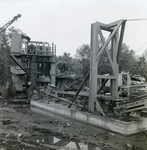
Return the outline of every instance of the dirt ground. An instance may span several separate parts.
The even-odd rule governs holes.
[[[43,111],[25,104],[20,105],[18,104],[9,104],[5,103],[5,104],[1,103],[0,106],[0,150],[34,150],[32,149],[38,150],[42,150],[59,149],[63,150],[70,149],[96,150],[147,150],[147,132],[134,135],[127,137],[122,136],[112,132],[93,126],[80,122]]]

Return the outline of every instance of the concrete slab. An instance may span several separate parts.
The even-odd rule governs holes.
[[[129,135],[147,131],[147,118],[140,117],[140,118],[134,121],[127,122],[112,118],[105,117],[101,116],[93,115],[87,112],[80,111],[72,108],[68,108],[65,106],[53,103],[48,103],[41,101],[31,100],[31,105],[47,111],[51,112],[67,117],[90,124],[96,126],[121,134],[127,136]]]

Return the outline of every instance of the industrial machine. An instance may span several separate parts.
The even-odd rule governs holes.
[[[0,28],[0,32],[4,31],[6,29],[15,21],[22,16],[21,15],[21,14],[16,15],[18,16],[13,16],[15,17],[3,26]]]
[[[55,85],[55,73],[56,65],[55,67],[56,61],[55,62],[56,52],[56,45],[46,42],[30,41],[30,38],[26,36],[18,34],[14,34],[12,35],[11,48],[11,52],[10,56],[14,61],[16,65],[15,66],[11,66],[12,80],[12,87],[15,96],[18,93],[24,93],[28,95],[30,95],[33,90],[37,90],[41,92],[43,90],[49,85],[47,84],[51,84]]]

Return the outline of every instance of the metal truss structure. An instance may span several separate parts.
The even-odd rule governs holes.
[[[118,66],[121,49],[123,38],[126,20],[120,20],[109,24],[105,24],[98,22],[92,24],[91,27],[91,60],[90,65],[91,63],[90,70],[90,80],[89,85],[90,89],[89,94],[89,112],[94,112],[96,107],[98,112],[100,112],[104,117],[105,115],[105,114],[102,109],[99,102],[99,97],[104,98],[111,101],[111,102],[113,106],[113,102],[118,96]],[[110,67],[112,71],[109,75],[104,75],[99,74],[99,63],[101,59],[101,57],[104,52],[106,52],[108,58],[110,63]],[[102,89],[105,85],[108,80],[110,80],[110,96],[105,96],[100,94]],[[109,33],[109,37],[105,40],[103,33],[103,31]],[[103,43],[100,46],[99,42]],[[108,45],[110,45],[110,47],[108,50]]]

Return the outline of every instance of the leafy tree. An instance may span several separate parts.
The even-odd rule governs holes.
[[[119,66],[119,72],[125,71],[126,72],[130,72],[130,71],[133,67],[135,63],[136,65],[136,60],[135,51],[133,50],[129,50],[129,45],[128,47],[125,43],[124,45],[123,43],[120,57]]]
[[[75,71],[79,76],[80,74],[84,77],[86,75],[90,68],[90,46],[88,44],[84,44],[78,48],[77,51],[75,63],[76,67],[75,66]],[[124,43],[122,46],[121,55],[120,54],[119,68],[119,72],[126,71],[124,72],[129,72],[132,68],[135,63],[136,65],[136,56],[134,50],[130,50],[128,46]],[[104,51],[99,62],[98,70],[99,74],[111,74],[112,70],[110,66],[110,63],[108,57],[106,53],[106,51]],[[108,46],[108,49],[110,49],[110,46]],[[111,56],[111,51],[109,51],[109,52]]]
[[[76,58],[80,60],[83,59],[89,60],[90,54],[90,46],[87,44],[83,44],[83,45],[78,48],[77,47],[76,54]]]
[[[147,61],[145,61],[141,67],[141,74],[140,75],[144,77],[146,80],[147,82]]]
[[[11,40],[12,34],[23,34],[21,30],[17,29],[16,29],[13,27],[12,27],[8,29],[8,32],[2,31],[0,34],[0,79],[1,85],[5,85],[8,77],[9,75],[9,64],[13,62],[10,62],[10,50]]]
[[[131,73],[132,78],[133,76],[134,75],[140,75],[146,79],[147,81],[147,64],[146,57],[144,56],[143,56],[139,57],[139,58],[132,69],[130,73]]]
[[[58,59],[57,67],[60,71],[62,73],[75,73],[77,78],[81,79],[84,78],[89,71],[90,69],[90,47],[88,44],[84,44],[79,47],[78,47],[76,51],[76,55],[72,58],[69,53],[64,53],[63,56],[59,56]],[[137,61],[137,58],[135,54],[134,50],[130,50],[128,46],[124,43],[122,46],[122,48],[119,61],[119,72],[125,71],[126,72],[131,72],[132,68],[136,65]],[[98,70],[99,74],[111,74],[112,70],[110,66],[110,64],[109,60],[105,51],[104,51],[99,62]],[[135,74],[139,74],[138,73],[147,79],[147,62],[144,57],[143,59],[142,56],[139,61],[142,65],[135,70]],[[111,56],[111,51],[109,51],[109,52]]]
[[[74,70],[79,77],[80,75],[80,78],[84,77],[89,72],[90,68],[90,46],[87,44],[83,44],[83,45],[79,47],[76,51],[75,60],[76,61],[75,64]]]
[[[109,59],[106,53],[106,51],[104,51],[99,62],[98,70],[99,74],[111,74],[112,73],[112,69],[110,65]],[[110,51],[109,52],[110,54]]]
[[[6,82],[7,77],[7,73],[8,67],[7,67],[9,63],[9,59],[10,47],[10,41],[7,34],[5,34],[4,30],[2,33],[1,31],[0,40],[0,75],[1,73],[0,78],[0,80],[2,84],[0,85],[4,85]]]
[[[57,59],[57,69],[62,73],[68,73],[72,71],[72,66],[71,61],[72,63],[72,57],[70,57],[70,53],[66,53],[64,52],[63,56],[58,56]]]

